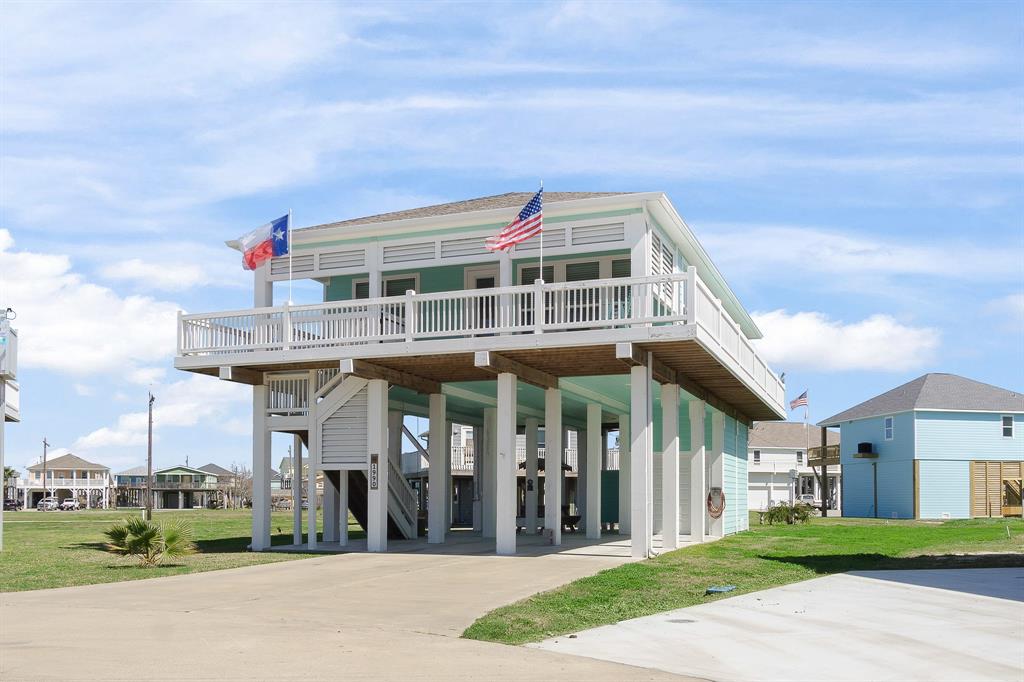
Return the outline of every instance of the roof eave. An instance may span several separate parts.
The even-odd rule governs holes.
[[[405,232],[413,233],[426,229],[469,227],[473,225],[506,221],[516,214],[517,206],[506,207],[387,221],[331,227],[331,222],[293,230],[293,244],[316,242],[336,238],[341,234],[347,239],[370,238],[382,235]],[[545,202],[544,210],[546,215],[558,214],[591,209],[618,206],[640,205],[644,202],[665,195],[659,192],[640,192],[570,200]]]

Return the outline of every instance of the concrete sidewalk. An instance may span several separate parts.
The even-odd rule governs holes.
[[[864,680],[992,681],[1007,682],[1024,679],[1024,568],[925,571],[884,571],[834,575],[580,632],[576,638],[558,637],[532,646],[539,649],[628,664],[724,682],[757,681],[816,682],[820,680],[860,682]]]
[[[283,680],[394,679],[413,680],[642,680],[679,679],[666,673],[539,650],[458,639],[461,632],[479,616],[496,607],[629,560],[617,555],[572,551],[531,557],[498,557],[493,555],[395,554],[349,554],[167,578],[0,595],[0,679],[5,680]]]

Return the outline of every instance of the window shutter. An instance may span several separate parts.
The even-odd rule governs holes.
[[[616,260],[612,261],[612,278],[627,278],[631,276],[631,261],[628,259],[623,259],[621,260]]]
[[[361,281],[355,283],[355,299],[365,299],[369,298],[369,281]]]
[[[594,262],[571,263],[566,265],[566,280],[567,282],[597,279],[600,277],[599,268],[599,262],[593,261]]]
[[[528,266],[520,269],[520,285],[533,284],[539,275],[539,266]],[[544,278],[545,283],[552,283],[554,280],[554,271],[553,266],[544,266]]]
[[[394,279],[388,280],[384,282],[384,296],[400,296],[404,295],[406,291],[415,289],[415,278],[410,277],[408,278]]]

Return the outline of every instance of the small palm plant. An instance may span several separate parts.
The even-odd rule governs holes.
[[[141,567],[151,567],[160,564],[165,558],[193,554],[197,550],[193,540],[193,531],[190,525],[180,520],[172,521],[160,525],[139,517],[131,517],[116,524],[105,532],[108,541],[105,545],[108,551],[119,555],[138,557]]]

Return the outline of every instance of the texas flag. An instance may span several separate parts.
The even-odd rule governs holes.
[[[243,265],[246,270],[254,270],[270,258],[289,254],[289,216],[285,215],[246,234],[238,240],[238,245],[243,254]]]

